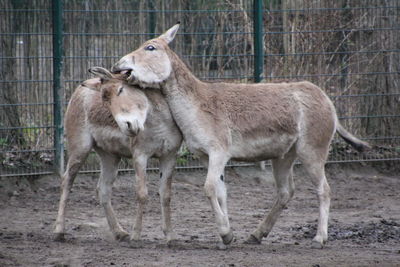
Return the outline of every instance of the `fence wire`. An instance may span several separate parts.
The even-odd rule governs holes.
[[[335,104],[341,123],[354,134],[376,146],[373,151],[362,154],[356,152],[338,138],[334,138],[328,162],[386,161],[400,159],[400,15],[400,0],[350,0],[328,1],[263,0],[263,21],[264,63],[263,82],[310,80],[325,90]],[[63,2],[63,66],[62,70],[65,108],[73,91],[82,81],[91,77],[87,71],[88,67],[99,66],[109,68],[122,56],[139,46],[143,41],[156,36],[180,20],[181,28],[172,46],[200,79],[214,81],[219,80],[250,83],[254,81],[253,7],[251,1],[187,1],[179,0],[157,1],[121,0],[110,1],[70,0]],[[0,2],[0,91],[0,177],[47,174],[53,172],[55,151],[54,144],[53,52],[52,0],[6,0]],[[201,163],[183,148],[178,158],[178,169],[199,168]],[[100,168],[95,153],[89,155],[82,172],[96,172]],[[132,170],[129,160],[123,160],[119,169],[126,171]],[[158,165],[154,159],[148,169],[156,169]],[[242,163],[230,162],[234,167]]]

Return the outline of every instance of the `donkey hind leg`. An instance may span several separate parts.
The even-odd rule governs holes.
[[[206,181],[204,186],[206,195],[210,201],[212,208],[214,212],[219,234],[221,237],[223,244],[219,244],[219,248],[223,249],[234,240],[233,234],[230,228],[228,213],[227,208],[227,195],[226,188],[224,182],[224,168],[227,161],[227,157],[222,153],[215,153],[209,155],[209,162],[207,176]]]
[[[58,213],[55,225],[55,229],[53,232],[55,241],[65,241],[65,220],[66,206],[72,186],[74,182],[76,176],[79,170],[85,161],[92,147],[92,143],[91,142],[87,144],[81,144],[80,146],[76,146],[75,149],[69,149],[70,156],[69,154],[66,170],[62,176],[61,193],[59,205]]]
[[[324,157],[319,157],[318,156],[319,160],[313,160],[310,158],[300,158],[307,172],[311,178],[313,185],[317,188],[317,192],[319,200],[319,213],[318,226],[316,235],[313,239],[312,248],[322,248],[326,242],[328,238],[328,223],[330,204],[330,187],[327,181],[325,174],[325,167],[324,169],[325,162]]]
[[[257,228],[249,237],[245,242],[249,244],[257,244],[261,243],[262,238],[267,236],[272,229],[282,211],[286,206],[291,199],[294,193],[294,183],[292,174],[294,161],[296,157],[295,149],[293,147],[285,156],[284,158],[274,159],[272,161],[273,176],[274,176],[277,192],[277,198],[271,210],[268,214],[259,225]]]
[[[101,171],[100,178],[98,182],[97,189],[100,203],[104,210],[107,221],[110,229],[113,234],[114,238],[121,241],[125,240],[129,235],[121,226],[117,220],[111,203],[112,187],[115,180],[117,176],[118,170],[118,164],[121,158],[97,148],[96,151],[100,157],[101,167]]]
[[[135,241],[140,241],[141,237],[143,216],[145,210],[145,206],[148,198],[148,191],[146,181],[146,169],[148,158],[149,157],[141,153],[137,157],[134,153],[133,157],[134,161],[135,177],[135,186],[137,202],[137,209],[135,215],[135,220],[130,238],[131,242],[131,246],[135,246]],[[140,242],[137,244],[140,245]]]
[[[174,171],[176,159],[175,158],[175,153],[164,157],[160,159],[160,184],[159,191],[161,204],[162,220],[162,229],[165,236],[168,244],[169,244],[176,238],[171,225],[171,209],[170,205],[171,199],[171,194],[172,176]]]

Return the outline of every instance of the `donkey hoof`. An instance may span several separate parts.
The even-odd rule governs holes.
[[[137,248],[142,248],[143,246],[143,242],[140,240],[134,240],[132,238],[129,242],[129,247],[132,248],[139,249]]]
[[[323,249],[324,245],[324,244],[315,240],[313,240],[311,246],[311,248],[316,249]]]
[[[122,242],[129,241],[129,234],[127,232],[123,231],[124,232],[119,232],[114,235],[116,240]]]
[[[172,243],[173,243],[178,239],[176,233],[172,232],[166,233],[164,232],[165,237],[166,241],[167,244]]]
[[[216,249],[219,250],[227,250],[228,248],[228,246],[223,243],[219,242],[218,242],[216,246]]]
[[[53,240],[57,242],[64,242],[66,241],[65,237],[65,233],[54,233]]]
[[[261,244],[261,239],[256,238],[255,236],[251,234],[247,239],[247,240],[244,241],[245,244]]]
[[[222,240],[224,245],[228,245],[234,241],[234,236],[232,231],[231,230],[228,234],[221,236]]]
[[[168,248],[174,248],[179,246],[180,244],[178,240],[176,239],[170,239],[172,240],[167,240],[167,241],[166,243]]]

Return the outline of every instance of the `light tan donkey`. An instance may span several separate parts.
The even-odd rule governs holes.
[[[103,68],[96,67],[89,70],[99,77],[84,81],[74,92],[69,103],[65,117],[65,123],[67,146],[69,156],[66,171],[62,177],[61,196],[54,234],[56,240],[63,240],[65,233],[65,213],[66,205],[75,177],[92,149],[96,151],[100,159],[101,165],[101,172],[97,187],[100,202],[104,209],[108,224],[114,236],[118,240],[128,239],[129,235],[118,222],[113,210],[111,203],[112,186],[117,176],[118,163],[122,157],[132,157],[135,170],[137,205],[137,211],[135,215],[135,221],[130,238],[133,244],[140,244],[140,239],[142,227],[142,219],[148,194],[146,184],[146,169],[148,158],[155,157],[160,158],[160,174],[161,178],[159,191],[161,200],[162,222],[162,228],[168,242],[174,238],[171,225],[171,212],[170,207],[172,175],[175,167],[176,154],[182,142],[182,136],[172,117],[167,104],[159,90],[147,90],[143,92],[119,79]]]
[[[204,187],[215,215],[217,227],[223,243],[219,244],[222,248],[231,243],[234,237],[229,224],[226,188],[224,184],[224,168],[229,158],[244,161],[257,161],[271,159],[277,190],[277,199],[271,210],[248,239],[247,243],[260,243],[262,238],[269,234],[279,215],[294,194],[294,184],[292,174],[293,165],[296,158],[301,161],[316,188],[320,203],[317,233],[313,240],[313,246],[322,248],[327,239],[328,218],[330,203],[330,188],[326,180],[324,166],[327,158],[330,143],[335,132],[339,133],[345,140],[359,150],[368,147],[367,143],[361,141],[346,131],[339,123],[334,106],[326,94],[317,86],[309,82],[245,84],[227,83],[207,83],[196,78],[178,56],[167,46],[174,38],[179,27],[178,23],[158,38],[147,41],[136,50],[124,56],[111,68],[114,73],[123,71],[129,74],[128,81],[144,88],[159,86],[169,106],[173,116],[184,137],[186,143],[191,151],[202,156],[208,156],[208,171]]]

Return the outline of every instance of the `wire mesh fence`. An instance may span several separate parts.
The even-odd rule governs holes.
[[[324,89],[333,100],[342,124],[352,132],[376,146],[373,151],[363,154],[357,153],[338,139],[334,140],[329,158],[329,162],[400,160],[400,35],[400,2],[395,0],[349,0],[327,1],[264,0],[262,13],[263,65],[263,82],[309,80]],[[222,80],[233,82],[254,82],[254,42],[253,1],[191,1],[177,0],[155,1],[117,0],[69,0],[62,1],[63,45],[62,85],[65,108],[73,91],[82,81],[91,77],[87,71],[90,66],[102,66],[108,68],[122,56],[139,46],[142,42],[163,32],[177,21],[181,21],[181,28],[176,39],[171,45],[200,79],[213,81]],[[52,0],[17,1],[5,0],[0,3],[0,76],[0,176],[37,175],[53,172],[55,150],[54,141],[53,44]],[[202,164],[183,148],[178,160],[178,168],[198,168]],[[94,172],[99,168],[95,154],[90,154],[82,172]],[[132,170],[128,160],[124,160],[120,166],[122,170]],[[157,161],[152,161],[148,168],[157,169]]]

